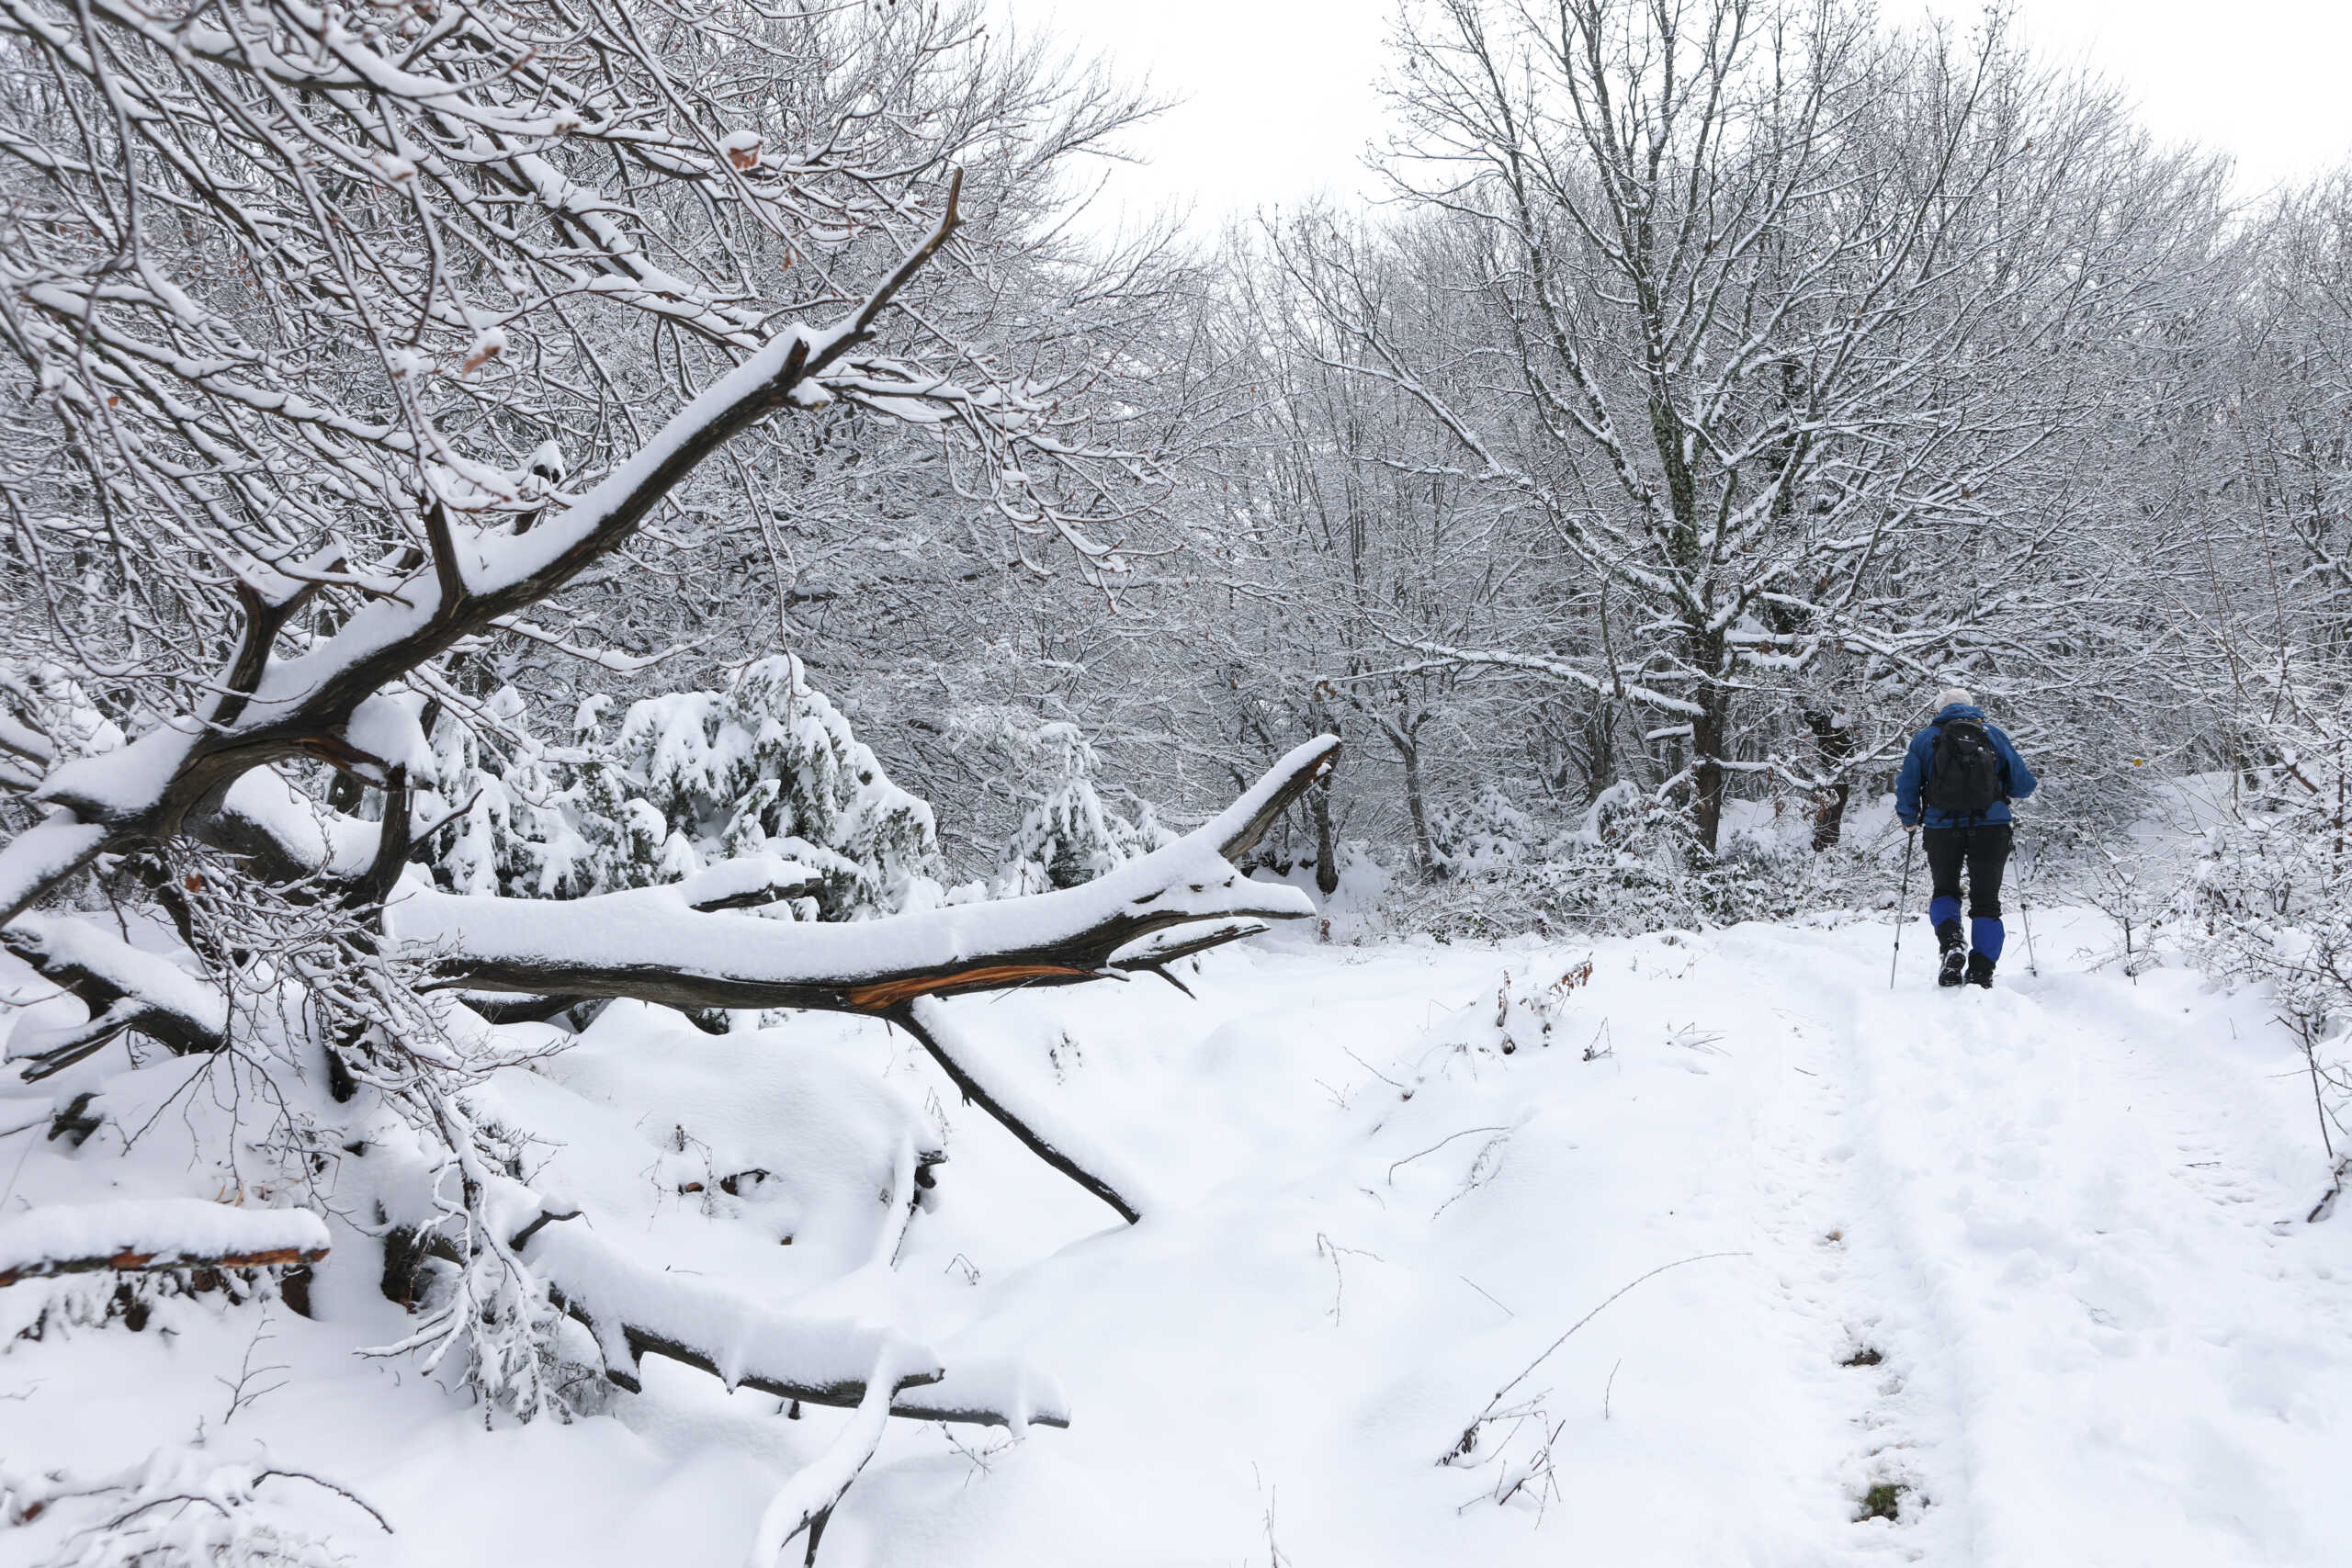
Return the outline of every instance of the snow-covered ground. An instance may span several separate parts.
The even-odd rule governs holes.
[[[1937,991],[1927,932],[1915,927],[1890,991],[1885,923],[1860,919],[1549,946],[1281,945],[1211,956],[1187,998],[1153,980],[951,1004],[1012,1074],[1148,1178],[1156,1206],[1132,1229],[1023,1152],[882,1026],[813,1019],[763,1036],[709,1037],[641,1010],[616,1010],[576,1048],[500,1087],[519,1119],[569,1143],[543,1163],[650,1254],[811,1311],[884,1317],[954,1358],[1018,1354],[1061,1379],[1073,1425],[1025,1436],[899,1422],[822,1540],[829,1568],[930,1564],[2340,1564],[2352,1555],[2352,1494],[2339,1475],[2352,1402],[2352,1213],[2307,1224],[2326,1174],[2301,1061],[2256,996],[2222,994],[2178,967],[2123,979],[2098,915],[2037,911],[2038,978],[2016,938],[1998,990]],[[404,1331],[367,1268],[326,1268],[311,1319],[168,1302],[147,1330],[57,1331],[0,1355],[0,1454],[12,1468],[120,1469],[166,1442],[272,1454],[364,1496],[394,1533],[315,1488],[288,1506],[362,1564],[738,1562],[778,1483],[851,1418],[833,1409],[785,1419],[774,1399],[649,1359],[646,1389],[573,1426],[495,1427],[402,1365],[352,1357]],[[772,1197],[679,1193],[689,1176],[835,1134],[876,1153],[873,1180]],[[870,1264],[901,1111],[937,1098],[949,1158],[892,1271]],[[1535,1015],[1515,1008],[1510,1055],[1495,1024],[1502,976],[1538,993],[1590,958],[1540,1043]],[[805,1085],[873,1085],[846,1125],[792,1121]],[[36,1562],[57,1545],[37,1524],[0,1530],[0,1562]],[[284,1385],[227,1414],[241,1363]]]

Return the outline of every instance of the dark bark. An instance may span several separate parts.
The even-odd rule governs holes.
[[[1310,813],[1317,834],[1317,863],[1316,884],[1318,892],[1328,898],[1338,892],[1339,879],[1335,838],[1330,811],[1330,786],[1328,781],[1323,787],[1310,792],[1308,798]]]
[[[1836,775],[1836,782],[1816,798],[1811,847],[1816,853],[1827,850],[1840,841],[1843,819],[1850,799],[1851,781],[1840,772],[1855,751],[1856,742],[1852,729],[1838,725],[1835,713],[1809,712],[1804,717],[1815,735],[1821,773]]]
[[[653,1354],[701,1371],[734,1386],[746,1387],[799,1403],[854,1409],[865,1396],[865,1383],[855,1378],[816,1383],[783,1367],[735,1367],[730,1374],[717,1352],[625,1322],[619,1327],[633,1359]],[[446,1238],[401,1227],[388,1234],[382,1289],[386,1299],[413,1309],[423,1262],[427,1256],[459,1262],[458,1251]],[[889,1414],[902,1418],[963,1424],[1011,1426],[1008,1412],[947,1396],[926,1397],[921,1390],[940,1381],[936,1373],[902,1381],[895,1392]],[[557,1307],[594,1331],[598,1323],[587,1310],[566,1296],[559,1275],[526,1257],[548,1279],[550,1298]],[[575,1213],[543,1213],[510,1240],[511,1250],[523,1255],[532,1236],[550,1224],[578,1218]],[[1050,1408],[1023,1413],[1028,1424],[1067,1428],[1070,1422],[1067,1410]],[[616,1386],[639,1393],[642,1382],[629,1368],[606,1365],[605,1375]]]
[[[1103,1178],[1088,1170],[1046,1134],[1027,1123],[979,1082],[954,1048],[919,1021],[912,1001],[886,1014],[889,1021],[904,1030],[922,1045],[952,1080],[967,1102],[977,1104],[1039,1158],[1113,1209],[1125,1221],[1133,1225],[1142,1217],[1139,1210]]]
[[[28,1082],[50,1077],[91,1055],[126,1032],[141,1032],[177,1054],[210,1052],[223,1044],[217,1021],[193,1015],[164,1001],[135,992],[136,976],[104,970],[104,952],[94,948],[72,954],[53,944],[51,928],[36,921],[0,928],[0,944],[47,979],[76,997],[89,1011],[91,1023],[74,1037],[40,1055],[28,1058],[21,1076]]]
[[[865,1396],[865,1382],[854,1379],[818,1383],[800,1379],[785,1368],[737,1368],[731,1375],[711,1350],[626,1324],[621,1329],[632,1357],[659,1356],[704,1371],[725,1382],[803,1404],[854,1409]],[[951,1399],[926,1398],[922,1388],[941,1381],[936,1373],[904,1380],[894,1393],[889,1414],[900,1418],[962,1424],[1009,1426],[1007,1412]],[[583,1309],[564,1298],[558,1283],[550,1282],[550,1295],[560,1308],[594,1328],[594,1321]],[[1030,1424],[1067,1429],[1070,1420],[1066,1411],[1048,1410],[1025,1416]],[[641,1381],[627,1368],[608,1366],[605,1376],[616,1386],[639,1393]]]
[[[1698,692],[1697,700],[1702,711],[1692,721],[1690,770],[1692,780],[1692,826],[1699,843],[1711,854],[1717,851],[1722,819],[1727,794],[1728,773],[1723,763],[1729,745],[1729,691],[1711,685]]]
[[[579,957],[564,951],[560,921],[594,921],[595,897],[562,903],[514,900],[514,913],[494,934],[454,942],[439,966],[446,989],[514,993],[544,998],[634,998],[691,1012],[717,1009],[796,1008],[889,1017],[920,998],[981,990],[1088,983],[1116,970],[1158,972],[1177,958],[1259,932],[1264,920],[1297,918],[1306,911],[1282,906],[1295,895],[1270,888],[1261,901],[1231,873],[1225,883],[1250,899],[1205,913],[1181,905],[1180,870],[1170,879],[1109,911],[1024,944],[973,952],[962,945],[952,961],[861,969],[845,957],[838,972],[812,976],[782,964],[767,974],[720,969],[721,943],[707,968],[675,952],[662,960],[635,953],[626,962]],[[1269,826],[1332,765],[1338,741],[1294,751],[1283,771],[1265,780],[1222,818],[1203,829],[1228,866],[1255,845]],[[1114,957],[1131,943],[1187,926],[1196,929],[1179,940],[1162,941],[1143,956]],[[641,891],[598,897],[636,900]],[[521,931],[536,914],[539,931]],[[789,926],[775,934],[788,942]]]
[[[316,1263],[326,1258],[328,1249],[286,1247],[249,1253],[197,1256],[123,1251],[108,1255],[38,1259],[13,1269],[0,1270],[0,1288],[27,1280],[87,1272],[155,1272],[175,1270],[288,1268]]]
[[[541,953],[456,955],[440,965],[447,989],[524,992],[546,1004],[559,998],[629,998],[688,1011],[781,1008],[848,1012],[886,1018],[918,997],[1020,987],[1055,987],[1094,982],[1114,968],[1157,969],[1174,958],[1262,931],[1261,919],[1292,919],[1293,911],[1267,910],[1226,922],[1228,927],[1185,947],[1158,950],[1148,962],[1113,964],[1112,954],[1140,938],[1195,921],[1188,916],[1121,913],[1056,943],[982,953],[955,963],[903,971],[877,968],[865,974],[786,982],[713,972],[695,973],[656,965],[593,964]]]
[[[1415,840],[1416,862],[1424,879],[1435,874],[1435,856],[1427,818],[1426,796],[1418,745],[1414,739],[1391,737],[1404,764],[1407,801]]]

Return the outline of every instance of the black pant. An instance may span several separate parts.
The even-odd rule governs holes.
[[[1922,828],[1921,836],[1932,880],[1931,919],[1939,925],[1942,919],[1958,919],[1963,864],[1968,885],[1968,914],[1974,919],[1997,919],[2001,913],[1999,897],[2004,870],[2012,844],[2012,826],[2007,822],[1951,828]],[[1947,914],[1936,910],[1936,903],[1946,900]]]

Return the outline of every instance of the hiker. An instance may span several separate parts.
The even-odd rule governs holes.
[[[1933,886],[1928,915],[1942,951],[1938,984],[1948,987],[1968,983],[1989,988],[2005,941],[1998,902],[2003,871],[2013,842],[2009,801],[2031,795],[2038,782],[2004,732],[1988,723],[1969,690],[1952,686],[1938,694],[1936,717],[1911,739],[1895,784],[1895,810],[1907,833],[1921,830]],[[1969,934],[1964,941],[1960,918],[1963,866],[1968,885]]]

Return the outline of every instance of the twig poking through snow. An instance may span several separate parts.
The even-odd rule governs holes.
[[[1408,1100],[1413,1099],[1414,1089],[1384,1074],[1352,1050],[1344,1048],[1345,1054],[1376,1077],[1398,1090],[1402,1099]]]
[[[1508,1134],[1511,1129],[1500,1126],[1480,1126],[1463,1130],[1449,1135],[1435,1145],[1392,1163],[1388,1169],[1387,1182],[1393,1186],[1395,1173],[1401,1167],[1436,1152],[1454,1141],[1477,1133]]]
[[[1489,1292],[1464,1275],[1457,1275],[1463,1281],[1500,1309],[1506,1312],[1507,1315],[1515,1317],[1516,1314]]]
[[[222,1418],[224,1427],[233,1420],[238,1412],[287,1384],[287,1378],[255,1386],[256,1381],[273,1373],[287,1373],[292,1369],[285,1364],[266,1364],[257,1368],[254,1364],[254,1358],[265,1341],[274,1337],[266,1315],[248,1345],[241,1363],[239,1374],[233,1381],[221,1376],[213,1379],[230,1391],[230,1402]]]
[[[1467,1426],[1453,1449],[1438,1462],[1448,1464],[1476,1450],[1478,1427],[1493,1416],[1504,1397],[1521,1383],[1570,1337],[1610,1305],[1640,1284],[1665,1272],[1701,1260],[1753,1256],[1747,1251],[1724,1251],[1689,1257],[1658,1266],[1625,1284],[1572,1325],[1513,1378],[1499,1388],[1477,1418]]]
[[[1512,1129],[1498,1132],[1480,1147],[1472,1163],[1462,1186],[1433,1212],[1431,1218],[1436,1219],[1455,1203],[1483,1187],[1493,1178],[1500,1163],[1497,1153],[1512,1136]]]
[[[1263,1517],[1269,1553],[1269,1568],[1290,1568],[1291,1561],[1280,1548],[1275,1536],[1275,1506],[1278,1495],[1278,1488],[1268,1494],[1268,1503]]]
[[[1327,1314],[1335,1325],[1340,1321],[1344,1278],[1339,1256],[1343,1253],[1370,1258],[1376,1261],[1385,1261],[1380,1255],[1363,1249],[1344,1247],[1331,1241],[1328,1235],[1318,1232],[1317,1237],[1317,1255],[1329,1258],[1335,1273],[1335,1290],[1333,1304]]]

